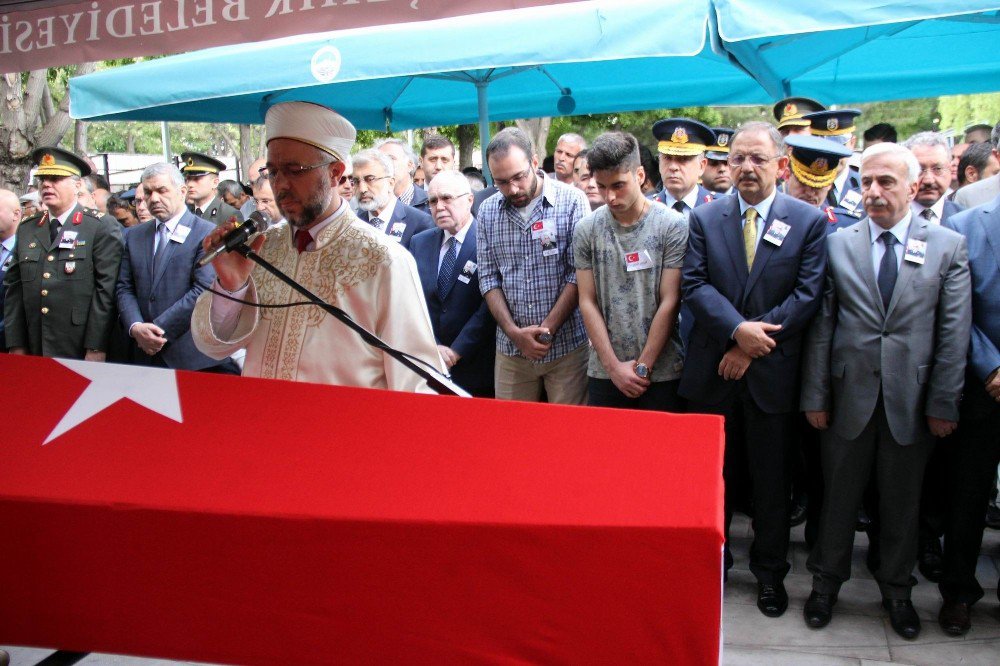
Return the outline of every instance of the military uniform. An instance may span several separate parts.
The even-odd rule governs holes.
[[[810,122],[810,135],[833,141],[847,147],[854,137],[855,120],[862,112],[857,109],[839,109],[837,110],[825,110],[807,114],[802,117]],[[856,169],[845,164],[844,169],[847,169],[847,178],[840,188],[835,183],[826,200],[830,206],[840,208],[857,221],[864,217],[861,202],[861,191],[860,174]]]
[[[799,97],[789,97],[779,101],[774,105],[773,110],[777,128],[784,136],[795,131],[802,131],[810,126],[810,121],[803,119],[805,114],[826,110],[824,106],[818,102],[809,98]]]
[[[112,217],[76,204],[54,240],[50,240],[49,213],[39,214],[22,221],[16,233],[16,260],[11,264],[4,281],[7,293],[4,305],[4,326],[7,348],[24,347],[32,355],[82,359],[87,350],[107,351],[111,332],[116,319],[115,288],[123,247],[120,225]]]
[[[244,217],[239,210],[225,203],[217,194],[207,205],[201,207],[188,203],[188,209],[197,216],[207,220],[217,226],[234,220],[239,223],[244,222]],[[193,152],[186,152],[181,155],[182,164],[180,169],[185,178],[209,175],[218,176],[226,167],[225,163],[206,155]]]

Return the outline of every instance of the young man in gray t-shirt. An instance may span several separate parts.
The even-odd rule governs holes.
[[[634,135],[613,131],[597,137],[587,156],[590,169],[607,204],[578,221],[572,238],[579,296],[579,306],[591,345],[588,369],[588,405],[678,411],[681,407],[677,393],[682,364],[681,345],[677,329],[682,265],[689,231],[682,215],[645,198],[640,187],[645,177]]]

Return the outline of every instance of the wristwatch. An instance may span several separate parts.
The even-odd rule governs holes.
[[[649,370],[648,366],[641,362],[637,363],[634,369],[635,374],[641,378],[646,379],[649,375]]]

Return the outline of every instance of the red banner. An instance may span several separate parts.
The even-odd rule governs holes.
[[[718,418],[451,398],[0,355],[0,377],[18,402],[5,420],[0,461],[0,643],[231,663],[435,663],[464,661],[552,663],[714,663],[718,658],[721,613],[722,421]]]
[[[83,62],[183,52],[223,45],[265,40],[299,34],[445,18],[475,13],[563,3],[573,0],[141,0],[37,0],[18,3],[18,11],[0,10],[0,72],[17,72]],[[205,72],[206,77],[225,74]]]

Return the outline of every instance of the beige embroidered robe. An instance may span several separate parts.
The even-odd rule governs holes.
[[[436,345],[415,262],[408,251],[346,210],[320,231],[313,250],[299,254],[293,245],[293,231],[286,221],[267,230],[261,256],[324,300],[348,313],[356,322],[392,346],[425,361],[440,372],[446,372]],[[192,316],[192,333],[197,348],[212,358],[221,359],[244,347],[246,351],[243,374],[249,376],[392,390],[433,393],[424,380],[403,365],[364,342],[358,334],[316,306],[308,305],[285,308],[258,308],[243,304],[235,329],[224,340],[213,327],[211,313],[213,294],[207,291],[200,296]],[[302,296],[257,265],[243,300],[265,304],[281,304],[305,300]]]

